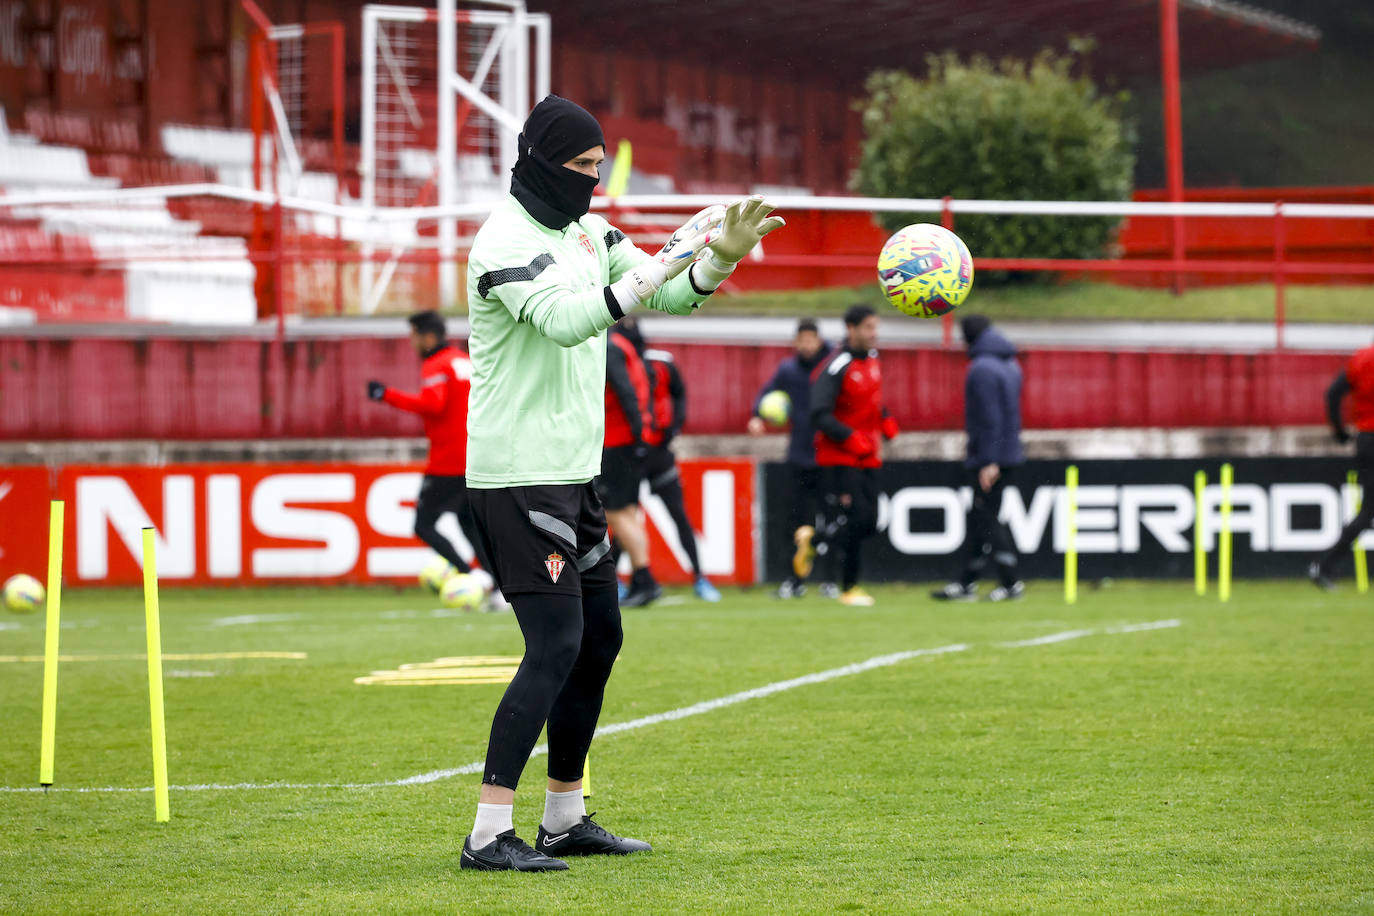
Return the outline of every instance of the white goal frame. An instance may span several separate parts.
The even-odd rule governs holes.
[[[457,8],[457,0],[439,0],[437,9],[369,4],[363,8],[363,53],[360,170],[362,205],[369,211],[377,210],[378,152],[377,88],[380,71],[397,84],[402,104],[415,122],[420,114],[398,72],[384,29],[385,23],[433,24],[437,37],[439,83],[435,149],[437,202],[442,212],[460,204],[456,165],[457,139],[456,109],[459,95],[496,124],[499,138],[499,161],[493,163],[495,175],[516,158],[518,133],[531,106],[550,92],[551,19],[548,14],[526,12],[523,0],[475,0],[498,9]],[[456,219],[445,216],[436,223],[439,257],[439,309],[457,302],[457,242]],[[403,251],[395,246],[379,274],[373,260],[375,246],[371,239],[364,241],[360,275],[363,312],[374,311]],[[457,33],[460,23],[493,30],[485,48],[470,74],[457,72]],[[494,96],[481,90],[494,70],[498,88]]]

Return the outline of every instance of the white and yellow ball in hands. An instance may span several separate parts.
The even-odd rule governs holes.
[[[440,592],[441,601],[445,607],[466,611],[478,610],[486,598],[487,590],[478,578],[470,574],[456,573],[443,583]]]
[[[764,395],[759,403],[758,415],[768,423],[775,426],[782,426],[787,423],[790,415],[791,407],[790,397],[786,392],[779,390],[773,390]]]
[[[45,589],[37,579],[27,574],[17,574],[6,580],[3,587],[3,598],[5,606],[9,611],[17,613],[31,613],[37,611],[43,604],[45,597]]]
[[[423,566],[419,574],[419,583],[434,593],[439,593],[447,580],[458,572],[447,560],[442,557],[435,555]]]
[[[974,270],[972,257],[962,240],[950,231],[938,225],[918,223],[903,228],[891,236],[883,246],[878,263],[878,276],[887,298],[898,310],[913,317],[930,318],[947,314],[963,303],[972,288]]]

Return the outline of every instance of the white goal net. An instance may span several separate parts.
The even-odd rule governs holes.
[[[451,0],[438,10],[369,4],[363,14],[362,130],[360,160],[362,202],[367,207],[448,207],[493,201],[506,191],[505,171],[514,160],[518,130],[531,106],[549,92],[550,17],[527,13],[521,3],[502,3],[503,8],[454,8]],[[391,225],[388,235],[367,241],[362,272],[363,311],[373,311],[399,300],[419,306],[448,307],[456,301],[458,279],[455,258],[463,225],[451,217],[433,221]],[[437,264],[405,259],[405,252],[428,247],[438,249]]]

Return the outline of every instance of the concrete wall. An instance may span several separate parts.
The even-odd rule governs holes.
[[[402,437],[394,438],[239,440],[205,442],[134,440],[0,442],[0,466],[98,464],[166,464],[196,462],[259,462],[386,463],[423,461],[427,446],[424,438]],[[1154,429],[1030,430],[1025,435],[1026,453],[1030,459],[1178,458],[1209,457],[1311,457],[1349,455],[1349,448],[1335,444],[1325,426],[1273,428],[1187,429]],[[721,435],[717,436],[684,436],[675,441],[674,450],[681,458],[748,457],[764,461],[784,460],[786,436]],[[964,453],[964,435],[958,432],[904,433],[886,447],[886,460],[961,460]]]

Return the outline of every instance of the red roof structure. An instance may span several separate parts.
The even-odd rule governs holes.
[[[794,0],[785,4],[760,3],[756,0],[716,0],[691,5],[670,0],[600,0],[590,8],[578,0],[530,0],[530,9],[552,13],[556,42],[574,38],[602,50],[704,61],[720,67],[786,75],[802,82],[853,87],[874,68],[919,68],[926,54],[948,50],[994,57],[1029,56],[1046,47],[1064,47],[1069,36],[1093,37],[1097,45],[1092,57],[1093,73],[1126,81],[1159,77],[1159,0],[926,0],[917,4],[906,0]],[[1315,27],[1232,0],[1181,0],[1178,11],[1184,74],[1232,66],[1315,49],[1322,37]]]
[[[732,0],[685,3],[668,0],[528,0],[529,10],[553,15],[553,90],[587,104],[612,135],[634,141],[636,170],[672,179],[677,189],[724,191],[759,185],[842,192],[862,137],[852,101],[873,68],[921,68],[925,55],[950,50],[963,54],[1030,56],[1044,47],[1064,48],[1075,35],[1095,40],[1088,64],[1094,77],[1119,85],[1161,80],[1161,13],[1177,4],[1181,71],[1186,74],[1312,50],[1321,34],[1311,26],[1231,0],[796,0],[785,3]],[[0,106],[10,129],[101,154],[160,156],[165,125],[248,128],[247,36],[252,30],[238,0],[62,0],[11,0],[0,39]],[[265,15],[274,23],[338,21],[345,31],[345,110],[356,113],[361,100],[361,0],[260,0]]]

